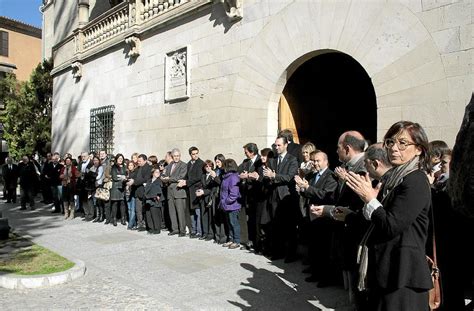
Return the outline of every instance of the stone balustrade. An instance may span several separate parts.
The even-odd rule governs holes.
[[[113,46],[123,43],[127,45],[128,57],[138,57],[140,54],[140,35],[165,23],[169,23],[187,14],[191,14],[197,10],[212,4],[214,0],[125,0],[101,15],[74,30],[72,34],[56,44],[53,48],[53,55],[55,67],[52,72],[54,74],[68,68],[79,68],[75,65],[81,64],[88,58]],[[74,74],[75,79],[80,77]]]
[[[141,20],[145,22],[169,10],[173,9],[181,4],[192,0],[139,0],[143,2],[142,3],[140,14]],[[198,2],[200,0],[193,0]]]
[[[129,5],[127,2],[123,2],[104,14],[100,16],[86,26],[82,31],[83,35],[82,50],[87,50],[124,32],[129,28]]]

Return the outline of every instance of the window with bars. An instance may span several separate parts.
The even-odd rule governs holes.
[[[9,53],[8,47],[9,39],[9,33],[4,31],[0,31],[0,55],[3,56],[8,57],[8,51]]]
[[[90,114],[90,150],[97,152],[104,150],[109,154],[113,154],[114,146],[114,111],[115,107],[112,105],[108,106],[105,106],[93,109],[91,109]]]

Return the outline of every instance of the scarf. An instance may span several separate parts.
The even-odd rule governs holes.
[[[384,178],[385,182],[382,186],[382,197],[380,203],[382,204],[391,192],[400,184],[401,184],[405,176],[418,169],[419,169],[419,157],[415,156],[412,160],[404,164],[394,167],[385,173],[384,177],[388,174],[388,178]],[[368,258],[368,251],[367,242],[374,228],[374,224],[372,223],[365,234],[358,248],[357,261],[359,265],[359,271],[358,290],[363,291],[367,289],[367,280]]]

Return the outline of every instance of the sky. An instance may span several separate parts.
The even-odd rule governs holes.
[[[0,16],[3,16],[23,22],[34,26],[40,28],[42,27],[42,16],[39,8],[43,2],[40,0],[0,0]]]

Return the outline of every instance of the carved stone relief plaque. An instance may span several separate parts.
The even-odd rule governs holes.
[[[189,59],[188,55],[189,51],[188,47],[185,47],[166,54],[165,63],[165,101],[169,102],[187,99],[190,96],[189,91],[190,90]]]

